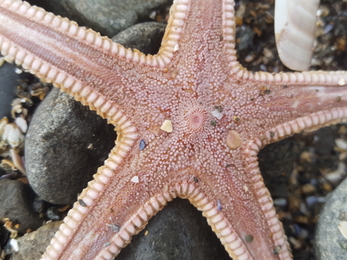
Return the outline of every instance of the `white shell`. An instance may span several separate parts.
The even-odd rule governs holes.
[[[15,120],[15,124],[19,127],[22,132],[22,133],[26,133],[28,127],[27,123],[25,119],[21,117],[17,117]]]
[[[172,124],[171,120],[164,120],[164,121],[161,127],[159,128],[162,130],[166,132],[171,133],[173,131]]]
[[[15,239],[11,239],[10,242],[11,248],[12,246],[13,251],[18,252],[19,250],[18,241]]]
[[[0,67],[4,64],[5,60],[5,58],[4,57],[0,57]]]
[[[4,132],[2,137],[4,141],[5,141],[13,148],[19,147],[19,146],[23,144],[24,140],[24,135],[23,135],[21,130],[20,129],[17,125],[13,123],[10,123],[5,126]]]
[[[131,180],[131,182],[135,183],[139,183],[139,177],[138,176],[134,176]]]
[[[26,172],[24,163],[22,157],[20,156],[19,155],[14,149],[10,149],[10,154],[15,168],[17,169],[25,175],[26,175]]]
[[[316,16],[319,5],[319,0],[276,0],[275,5],[275,33],[277,48],[281,61],[289,68],[296,70],[308,70],[311,63],[312,52],[316,22]]]
[[[212,115],[218,119],[221,119],[223,116],[224,115],[222,111],[221,113],[218,109],[216,109],[212,111]]]
[[[338,227],[341,233],[346,240],[347,238],[347,221],[341,221],[338,225]]]
[[[7,117],[3,117],[0,121],[0,139],[2,139],[1,135],[2,136],[3,135],[5,128],[5,127],[8,123],[8,121]]]

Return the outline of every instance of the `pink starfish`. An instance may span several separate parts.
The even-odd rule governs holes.
[[[167,202],[178,196],[187,199],[202,212],[230,255],[234,260],[257,259],[291,259],[287,241],[258,168],[257,153],[265,145],[304,130],[310,130],[344,121],[347,117],[347,93],[345,83],[347,76],[345,72],[253,73],[246,70],[236,61],[234,30],[234,0],[176,0],[173,5],[167,29],[158,55],[152,56],[129,50],[90,30],[78,27],[75,23],[19,1],[9,0],[0,0],[0,48],[3,54],[38,76],[67,92],[115,125],[118,135],[115,148],[76,202],[41,259],[113,259],[145,225]]]

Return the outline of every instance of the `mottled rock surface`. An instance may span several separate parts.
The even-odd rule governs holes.
[[[57,231],[59,227],[62,222],[61,221],[57,222],[52,222],[45,225],[40,228],[36,231],[24,235],[24,236],[17,239],[19,248],[19,251],[12,253],[11,260],[25,260],[32,259],[36,260],[40,259],[42,255],[49,243],[52,236]]]
[[[9,218],[12,223],[21,225],[17,229],[21,234],[25,233],[29,229],[34,230],[41,226],[43,221],[39,217],[39,216],[34,210],[32,206],[35,196],[35,194],[29,185],[22,182],[16,180],[2,179],[0,182],[0,219]]]
[[[26,168],[29,181],[36,193],[43,199],[52,203],[59,204],[72,204],[77,198],[77,194],[83,190],[86,186],[88,181],[92,179],[92,175],[96,173],[98,166],[102,165],[108,154],[113,147],[116,136],[113,126],[107,125],[106,120],[104,120],[94,112],[85,107],[66,94],[54,88],[37,109],[28,130],[25,142]]]
[[[317,260],[343,260],[347,259],[347,239],[344,237],[342,235],[338,228],[338,224],[342,221],[347,221],[347,179],[345,179],[335,190],[324,206],[323,210],[319,217],[318,224],[315,237],[315,249]]]

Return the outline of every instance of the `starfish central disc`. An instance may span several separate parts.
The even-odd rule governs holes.
[[[207,114],[205,111],[201,110],[192,110],[194,111],[188,112],[185,116],[186,122],[188,130],[193,133],[198,132],[203,130],[207,119]]]

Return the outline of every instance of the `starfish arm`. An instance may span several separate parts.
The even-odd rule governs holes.
[[[138,77],[137,71],[147,67],[155,66],[159,67],[164,65],[164,61],[168,61],[166,49],[170,48],[170,43],[163,48],[160,56],[145,55],[136,50],[127,49],[100,35],[92,30],[80,27],[73,21],[46,12],[41,8],[31,6],[26,2],[11,0],[0,0],[0,50],[8,61],[14,61],[25,69],[36,75],[44,81],[53,82],[55,86],[72,95],[79,101],[95,110],[112,124],[116,124],[119,110],[118,106],[126,105],[129,101],[125,96],[134,94],[130,90],[133,85],[125,83],[129,77]]]
[[[105,259],[110,260],[117,256],[123,247],[130,243],[131,237],[141,231],[150,219],[170,201],[176,197],[188,198],[198,208],[210,216],[212,211],[216,212],[216,204],[203,191],[193,175],[187,171],[170,175],[176,177],[170,180],[169,176],[161,173],[132,171],[130,155],[115,168],[115,157],[111,152],[110,158],[106,161],[105,166],[99,168],[98,173],[94,176],[94,180],[90,182],[70,211],[43,256],[41,260],[62,259]],[[217,225],[216,217],[212,217],[217,231],[226,229]],[[240,248],[240,244],[236,240],[234,247]],[[116,172],[110,169],[117,168]],[[226,235],[227,239],[231,237]]]
[[[286,137],[292,134],[300,132],[304,130],[311,131],[326,126],[346,121],[347,97],[347,86],[306,86],[286,85],[284,84],[275,86],[267,85],[262,85],[258,87],[259,95],[255,102],[263,108],[258,111],[263,111],[266,122],[258,121],[258,127],[272,133],[273,137],[272,140],[278,140],[277,136],[283,137],[283,130],[279,131],[275,129],[285,129]],[[268,93],[261,96],[259,93]],[[253,125],[252,127],[257,127]]]
[[[238,260],[243,259],[252,259],[287,260],[291,259],[291,255],[282,226],[277,217],[270,194],[265,186],[257,165],[256,156],[252,153],[244,153],[245,158],[252,160],[252,163],[242,167],[237,157],[225,168],[224,174],[209,173],[203,173],[199,175],[199,188],[202,192],[196,192],[187,196],[192,204],[202,211],[212,229],[220,239],[232,259]]]

